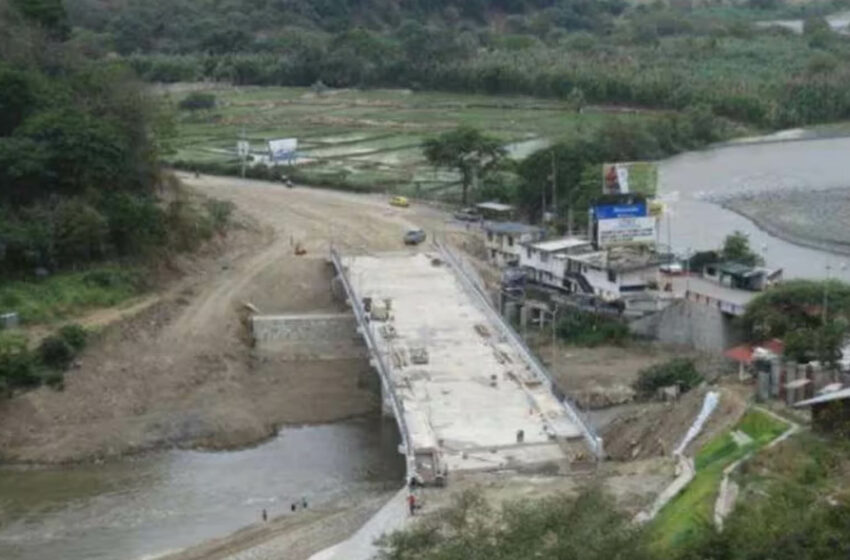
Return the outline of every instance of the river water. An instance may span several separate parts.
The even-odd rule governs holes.
[[[404,462],[398,451],[399,438],[395,423],[377,417],[328,425],[284,428],[276,438],[255,448],[229,452],[166,451],[102,464],[61,468],[20,470],[8,468],[0,470],[0,560],[130,560],[146,558],[227,534],[241,527],[259,521],[261,509],[267,509],[271,517],[289,512],[291,502],[305,498],[311,506],[349,500],[401,485],[404,475]]]
[[[769,266],[783,268],[786,278],[821,278],[827,275],[826,264],[831,266],[830,276],[850,282],[850,268],[840,269],[850,258],[820,250],[798,246],[769,235],[747,219],[712,202],[718,196],[766,191],[773,189],[822,189],[850,187],[850,138],[824,139],[732,145],[683,154],[663,161],[659,169],[660,195],[670,200],[669,235],[672,247],[677,253],[718,248],[729,233],[739,229],[749,235],[752,248],[763,256]],[[662,220],[660,236],[663,242],[667,237],[668,217]]]

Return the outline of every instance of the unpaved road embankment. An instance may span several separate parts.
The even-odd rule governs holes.
[[[159,301],[106,330],[83,356],[80,367],[68,373],[63,393],[43,388],[0,403],[0,459],[15,462],[56,463],[112,456],[166,446],[234,447],[254,443],[273,434],[280,424],[326,422],[370,412],[378,406],[373,392],[357,381],[369,367],[365,360],[352,359],[306,362],[275,360],[272,367],[263,367],[247,343],[240,310],[247,300],[267,313],[339,311],[329,289],[331,275],[326,259],[331,242],[346,251],[402,249],[401,236],[413,216],[424,226],[437,223],[436,213],[429,209],[394,209],[381,198],[302,188],[288,189],[269,183],[228,178],[182,176],[184,182],[208,196],[229,200],[258,223],[260,232],[235,231],[217,252],[195,260],[178,287],[165,291]],[[297,243],[308,252],[303,257],[293,254]]]

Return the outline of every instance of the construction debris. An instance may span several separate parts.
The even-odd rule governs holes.
[[[415,347],[409,349],[410,361],[414,364],[421,365],[429,363],[429,357],[427,349],[424,347]]]

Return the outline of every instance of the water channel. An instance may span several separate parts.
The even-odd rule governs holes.
[[[228,534],[237,529],[258,521],[264,507],[272,517],[289,512],[291,502],[306,498],[310,507],[353,499],[400,486],[404,473],[403,457],[398,453],[399,435],[394,421],[372,417],[329,425],[284,428],[276,438],[258,447],[230,452],[166,451],[102,464],[48,469],[25,469],[3,468],[0,472],[0,558],[8,560],[135,560],[154,556]]]

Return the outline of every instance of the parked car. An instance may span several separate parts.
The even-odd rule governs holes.
[[[675,276],[681,275],[684,273],[683,268],[681,264],[677,262],[671,263],[666,263],[659,266],[659,269],[662,273]]]
[[[405,207],[403,208],[409,207],[409,202],[407,198],[402,196],[395,196],[389,201],[390,205],[398,207]]]
[[[405,245],[418,245],[426,240],[426,234],[424,230],[420,229],[414,229],[406,232],[404,236],[404,241]]]

